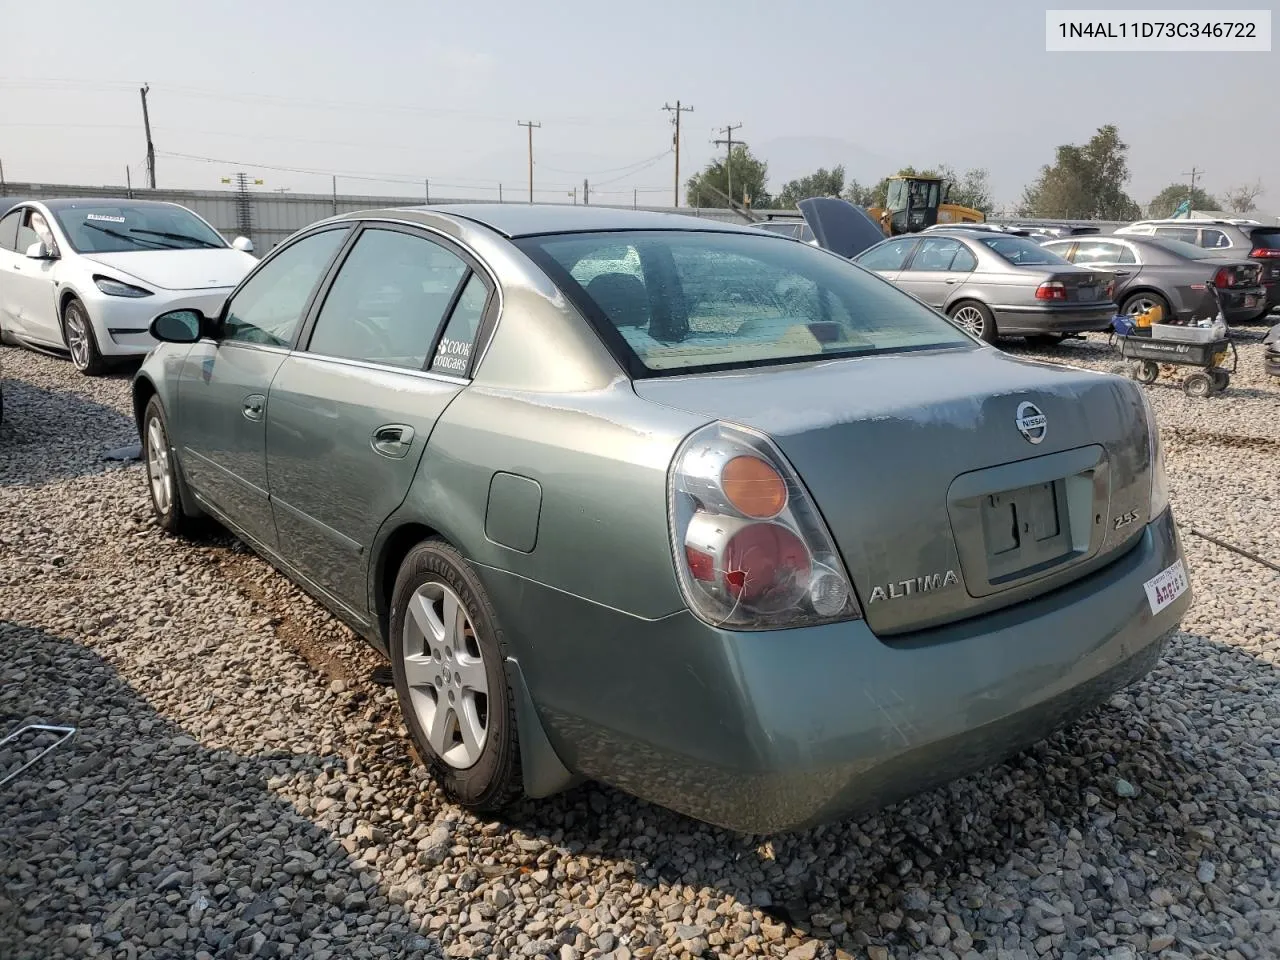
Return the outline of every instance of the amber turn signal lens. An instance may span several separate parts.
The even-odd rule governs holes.
[[[746,516],[755,519],[767,519],[777,516],[787,504],[787,492],[785,482],[776,469],[764,460],[750,456],[737,456],[726,463],[721,474],[721,487],[730,503]]]

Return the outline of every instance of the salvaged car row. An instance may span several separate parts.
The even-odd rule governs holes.
[[[1153,412],[1141,387],[1128,379],[1023,361],[990,345],[1001,329],[1046,334],[1114,320],[1117,274],[1023,238],[961,227],[884,240],[873,221],[827,203],[803,202],[815,243],[705,219],[586,207],[475,204],[366,211],[319,221],[281,244],[217,297],[159,302],[146,327],[156,342],[132,382],[152,509],[164,530],[181,535],[209,516],[225,525],[388,657],[411,738],[450,797],[482,811],[594,778],[709,822],[748,832],[777,832],[844,817],[990,764],[1034,741],[1148,671],[1192,600]],[[120,284],[144,281],[60,230],[51,239],[98,265],[73,268]],[[107,233],[173,242],[191,224],[137,227],[130,212]],[[1171,317],[1201,306],[1168,278]],[[1152,239],[1132,238],[1137,265],[1157,271]],[[950,288],[968,289],[973,315],[947,308]],[[1090,236],[1061,239],[1072,255]]]

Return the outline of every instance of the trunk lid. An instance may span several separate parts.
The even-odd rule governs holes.
[[[988,348],[857,358],[788,367],[635,381],[635,391],[647,400],[751,427],[769,435],[795,468],[819,508],[845,562],[870,627],[881,635],[905,632],[965,618],[1037,595],[1094,570],[1133,542],[1148,518],[1150,495],[1149,456],[1140,394],[1122,378],[1017,359]]]
[[[1092,303],[1108,300],[1106,293],[1106,288],[1113,278],[1112,274],[1099,270],[1077,269],[1072,271],[1056,270],[1049,279],[1064,284],[1067,301],[1071,302]]]

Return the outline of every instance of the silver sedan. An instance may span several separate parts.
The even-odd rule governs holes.
[[[879,274],[912,295],[947,314],[963,328],[991,343],[1003,335],[1050,336],[1108,329],[1117,308],[1112,298],[1114,277],[1110,272],[1078,267],[1026,237],[981,230],[949,229],[886,239],[853,258],[856,264]]]

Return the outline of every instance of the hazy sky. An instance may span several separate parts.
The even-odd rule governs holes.
[[[455,196],[527,198],[527,133],[516,121],[534,120],[536,198],[561,201],[586,175],[598,200],[670,203],[673,172],[670,117],[661,107],[679,98],[696,109],[683,115],[682,180],[712,157],[717,128],[731,123],[769,165],[771,189],[820,165],[844,163],[850,177],[871,182],[905,164],[988,168],[998,202],[1013,202],[1061,142],[1084,142],[1101,123],[1114,122],[1130,147],[1131,193],[1141,203],[1196,165],[1210,192],[1260,178],[1268,188],[1261,209],[1280,212],[1280,107],[1276,106],[1279,54],[1046,54],[1044,10],[1072,4],[1000,0],[933,2],[646,0],[642,3],[414,2],[171,2],[68,0],[55,4],[0,0],[5,52],[0,58],[0,155],[6,179],[88,184],[144,182],[144,146],[138,85],[149,81],[158,185],[218,189],[220,177],[243,170],[265,180],[261,188],[328,193],[334,171],[340,192],[416,196],[421,178],[431,178],[433,196]],[[320,173],[254,168],[251,163]]]

